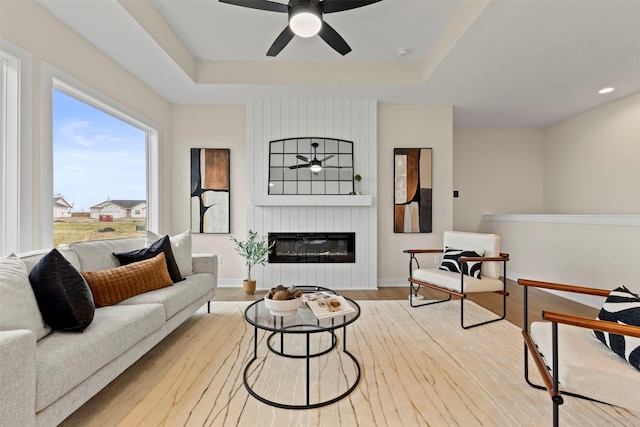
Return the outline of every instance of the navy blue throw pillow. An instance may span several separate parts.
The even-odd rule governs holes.
[[[159,254],[164,253],[168,271],[173,282],[176,283],[183,279],[172,251],[169,236],[167,235],[154,242],[150,247],[123,253],[112,253],[119,261],[121,265],[125,265],[144,260],[153,258]]]
[[[640,326],[640,298],[631,292],[626,287],[622,286],[611,291],[604,304],[597,318],[597,319],[607,321],[629,325]],[[616,334],[599,331],[594,331],[595,336],[614,352],[626,360],[637,369],[640,370],[640,346],[637,338]]]
[[[57,249],[52,249],[49,253],[42,257],[30,272],[29,277],[39,308],[45,322],[53,329],[68,332],[81,332],[92,322],[95,312],[95,308],[92,294],[84,278],[67,259],[63,257]]]

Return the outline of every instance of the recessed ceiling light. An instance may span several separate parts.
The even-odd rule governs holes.
[[[612,87],[606,87],[598,91],[599,94],[606,94],[614,91],[615,89]]]

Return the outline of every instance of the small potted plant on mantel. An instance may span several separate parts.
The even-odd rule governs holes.
[[[359,195],[361,194],[360,189],[360,183],[362,179],[362,176],[359,174],[355,174],[353,178],[356,183],[356,187],[355,194]]]
[[[230,238],[233,243],[238,254],[244,258],[248,273],[247,277],[243,282],[243,290],[246,294],[251,295],[255,292],[256,286],[256,281],[252,279],[251,272],[254,265],[265,265],[268,260],[268,255],[275,242],[269,245],[267,239],[263,236],[258,236],[257,232],[249,230],[247,239],[245,241],[241,241],[232,236]]]

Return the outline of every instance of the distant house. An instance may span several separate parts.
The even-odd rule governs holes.
[[[90,217],[93,218],[98,219],[102,216],[103,218],[109,216],[113,219],[123,218],[142,219],[146,218],[146,200],[107,200],[91,207],[90,208]]]
[[[61,196],[54,196],[53,201],[53,218],[68,218],[72,216],[71,212],[73,207],[73,205],[69,203]]]

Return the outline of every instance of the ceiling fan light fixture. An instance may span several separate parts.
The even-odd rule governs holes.
[[[299,4],[295,6],[292,6],[289,13],[289,26],[296,35],[306,38],[316,35],[320,30],[322,26],[321,10],[315,5],[311,4]]]
[[[316,173],[320,172],[322,170],[322,166],[319,164],[312,164],[310,167],[311,172]]]

